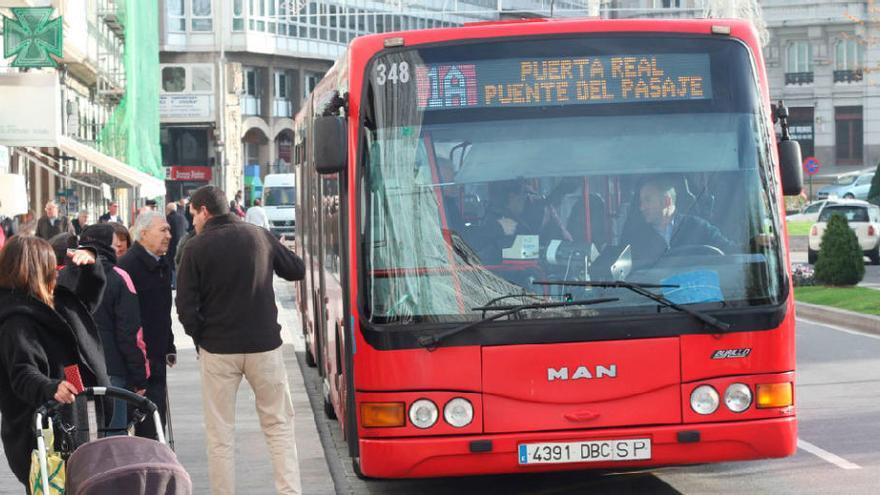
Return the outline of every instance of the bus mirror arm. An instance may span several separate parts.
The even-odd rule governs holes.
[[[788,121],[789,115],[788,109],[784,105],[783,101],[780,100],[775,109],[774,116],[774,122],[778,120],[781,126],[782,133],[780,141],[778,144],[778,150],[780,165],[780,172],[783,194],[787,196],[793,196],[801,194],[803,190],[803,177],[801,151],[798,141],[791,140]]]

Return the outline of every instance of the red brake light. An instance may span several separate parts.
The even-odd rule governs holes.
[[[869,225],[868,228],[868,236],[874,236],[875,234],[875,230],[873,225]]]
[[[812,226],[810,235],[813,236],[819,235],[818,234],[818,230],[816,226]]]

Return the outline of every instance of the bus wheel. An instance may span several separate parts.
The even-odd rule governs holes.
[[[360,461],[360,457],[352,457],[352,467],[353,471],[358,478],[363,480],[367,480],[372,479],[364,474],[361,470]]]
[[[306,333],[305,344],[305,358],[307,366],[314,368],[318,365],[311,349],[311,343]]]
[[[333,420],[337,419],[336,413],[333,407],[332,403],[326,395],[324,398],[324,412],[328,419],[333,419]]]

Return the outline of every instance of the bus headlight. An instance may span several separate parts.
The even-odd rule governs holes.
[[[738,413],[745,411],[751,405],[752,399],[752,394],[750,389],[747,385],[740,383],[733,383],[727,387],[724,398],[725,404],[731,411]]]
[[[460,428],[466,426],[472,422],[474,415],[473,405],[467,400],[463,398],[454,398],[448,402],[444,407],[444,418],[447,423],[454,427]]]
[[[432,401],[425,399],[418,399],[410,406],[409,413],[409,417],[412,424],[418,428],[424,429],[433,426],[437,421],[439,414],[438,408]]]
[[[703,415],[707,415],[716,411],[719,405],[719,396],[716,390],[712,387],[708,385],[702,385],[693,390],[691,395],[690,402],[692,409],[697,413]]]

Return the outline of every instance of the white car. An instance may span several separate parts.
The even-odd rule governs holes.
[[[817,222],[811,228],[808,240],[808,262],[813,265],[817,260],[822,238],[828,221],[832,215],[839,214],[846,218],[849,226],[856,234],[861,248],[865,256],[869,257],[872,264],[880,265],[880,207],[861,200],[850,200],[827,206],[822,209]]]
[[[295,231],[296,178],[294,173],[284,174],[267,174],[263,180],[262,203],[270,224],[270,231],[280,238],[289,237],[294,237]]]
[[[839,202],[838,200],[832,200],[821,200],[812,202],[806,205],[797,213],[786,216],[786,221],[805,221],[816,222],[822,209],[827,205],[831,204],[835,204]]]

